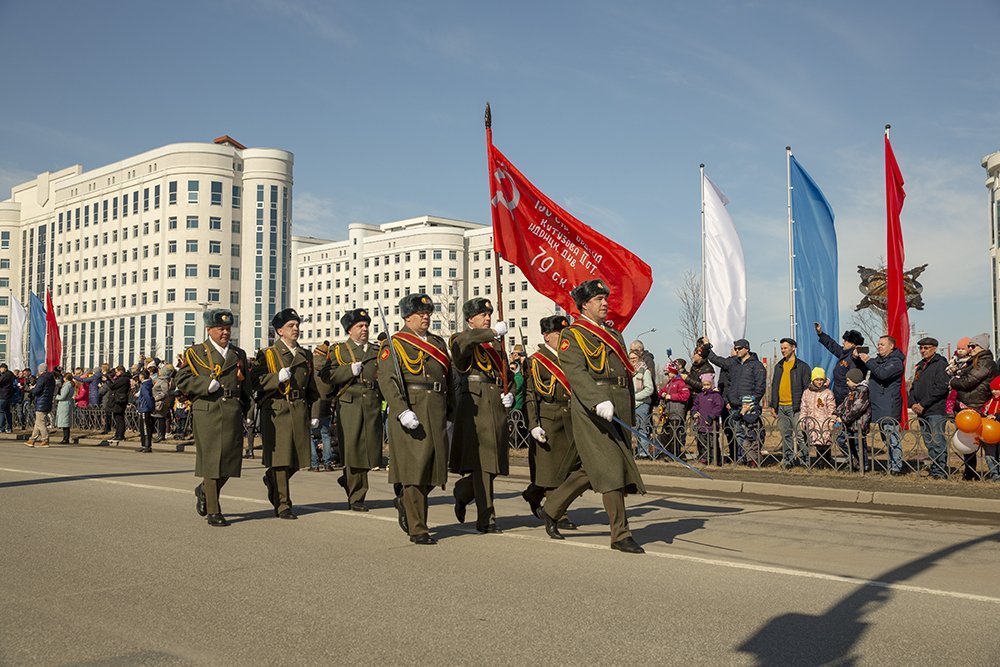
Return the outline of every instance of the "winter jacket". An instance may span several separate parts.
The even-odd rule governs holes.
[[[736,356],[724,358],[710,351],[708,357],[709,361],[724,370],[727,374],[726,383],[723,392],[724,400],[734,409],[739,411],[743,396],[753,396],[758,407],[765,393],[766,383],[766,372],[756,353],[750,353],[743,361]]]
[[[902,413],[902,397],[901,393],[905,362],[905,356],[898,348],[894,348],[888,355],[870,357],[863,365],[870,373],[868,384],[871,407],[871,420],[876,421],[884,419],[900,420]]]
[[[832,373],[832,389],[838,406],[845,399],[849,390],[846,380],[847,373],[854,368],[864,369],[857,359],[853,355],[854,349],[847,350],[830,336],[824,332],[819,334],[819,342],[839,360]]]
[[[867,432],[871,418],[871,409],[869,391],[867,381],[859,384],[852,390],[848,394],[842,402],[837,405],[834,413],[841,421],[847,431],[853,434],[863,434]]]
[[[72,414],[74,406],[74,387],[72,382],[64,382],[60,388],[56,402],[54,425],[57,428],[71,428]]]
[[[834,411],[836,407],[835,396],[828,386],[818,389],[811,382],[807,389],[802,395],[799,422],[800,427],[805,433],[810,445],[823,445],[828,446],[832,444],[831,434],[834,421]]]
[[[154,410],[155,404],[153,396],[153,381],[148,379],[140,383],[137,400],[137,409],[139,413],[150,413]]]
[[[653,382],[651,372],[646,368],[641,371],[637,371],[632,378],[635,395],[634,403],[635,407],[648,402],[649,396],[654,392],[655,386]]]
[[[789,369],[791,385],[792,408],[794,412],[800,411],[804,391],[810,385],[811,367],[796,356],[794,365]],[[776,410],[779,406],[779,395],[780,383],[784,370],[785,359],[781,358],[775,363],[772,375],[772,382],[770,402],[770,407]]]
[[[8,400],[12,399],[14,392],[14,386],[16,383],[16,378],[13,372],[7,370],[0,374],[0,400]]]
[[[160,416],[166,416],[170,411],[173,406],[174,398],[174,383],[173,379],[174,371],[171,367],[164,367],[157,378],[153,383],[152,392],[154,403],[154,412]]]
[[[928,360],[921,359],[916,365],[913,382],[908,394],[909,406],[918,404],[923,407],[923,411],[918,417],[938,415],[944,415],[949,388],[949,378],[946,372],[947,363],[943,356],[935,354]]]
[[[968,364],[958,369],[949,386],[957,391],[957,400],[960,404],[978,411],[991,397],[990,382],[997,373],[997,369],[992,352],[988,350],[983,350],[972,358]]]
[[[684,379],[687,384],[693,392],[700,392],[704,389],[701,380],[701,375],[708,373],[715,374],[715,369],[707,359],[702,359],[701,361],[693,362],[689,370]],[[716,381],[716,388],[722,387]]]
[[[696,424],[696,430],[701,433],[706,433],[718,429],[719,421],[723,411],[724,403],[722,396],[716,389],[699,392],[695,395],[692,406],[692,414],[697,415]]]
[[[110,409],[113,413],[122,414],[125,412],[129,401],[130,381],[129,375],[125,373],[110,382],[109,392],[111,396],[110,403]]]
[[[658,402],[659,395],[655,377],[656,373],[656,367],[653,354],[648,350],[644,350],[641,359],[650,373],[651,379],[651,384],[653,391],[647,400],[650,404],[653,408]]]
[[[686,416],[688,402],[691,396],[691,392],[685,381],[676,375],[672,378],[668,379],[664,385],[660,387],[659,394],[662,401],[667,401],[667,415],[670,420],[683,421]]]
[[[55,378],[52,372],[46,372],[36,379],[32,393],[34,400],[34,411],[39,412],[48,413],[52,411],[53,407],[55,391]]]
[[[80,382],[77,387],[73,396],[73,399],[77,408],[86,408],[90,405],[89,398],[89,393],[88,384],[85,382]]]

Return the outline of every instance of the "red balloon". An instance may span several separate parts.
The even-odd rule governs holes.
[[[983,419],[981,424],[980,439],[983,444],[992,445],[1000,443],[1000,423],[994,419]]]
[[[983,422],[981,415],[973,409],[964,409],[955,415],[955,420],[956,428],[961,431],[967,433],[977,433]]]

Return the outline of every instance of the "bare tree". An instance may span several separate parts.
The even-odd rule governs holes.
[[[694,349],[697,338],[703,335],[703,297],[700,276],[689,269],[684,272],[681,285],[674,291],[681,303],[679,318],[680,326],[678,331],[687,350]]]
[[[888,316],[887,312],[876,308],[865,308],[861,310],[853,312],[851,317],[850,326],[863,334],[867,342],[874,344],[880,337],[888,332]]]

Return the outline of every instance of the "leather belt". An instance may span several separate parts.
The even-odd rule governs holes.
[[[631,379],[624,376],[619,376],[615,378],[599,379],[595,380],[595,384],[601,386],[616,386],[624,388],[628,386],[627,382]]]
[[[563,407],[570,405],[568,400],[542,399],[542,403],[553,405],[557,405]]]
[[[409,389],[421,389],[439,393],[443,393],[445,391],[446,387],[445,383],[437,382],[430,383],[420,382],[407,382],[405,386]]]
[[[500,384],[500,379],[489,376],[478,374],[472,374],[465,377],[469,382],[477,382],[491,384]]]
[[[238,390],[227,389],[223,389],[222,398],[238,398],[240,394]]]

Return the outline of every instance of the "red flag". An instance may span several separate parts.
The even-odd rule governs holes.
[[[896,341],[897,346],[905,356],[908,352],[910,328],[903,279],[904,247],[900,217],[905,198],[904,181],[886,131],[885,138],[885,158],[887,225],[887,292],[888,332]],[[903,407],[900,422],[901,428],[908,429],[908,417],[906,383],[904,379],[901,390]]]
[[[608,284],[611,292],[608,322],[621,331],[630,321],[653,285],[651,268],[636,255],[582,223],[556,204],[537,188],[492,144],[491,131],[487,127],[487,143],[494,244],[495,252],[520,268],[534,288],[574,315],[578,313],[569,291],[577,285],[587,280],[598,278]]]
[[[46,336],[45,340],[46,356],[46,361],[49,371],[53,371],[57,367],[61,365],[61,357],[62,349],[60,336],[53,305],[51,297],[51,290],[46,290]]]

